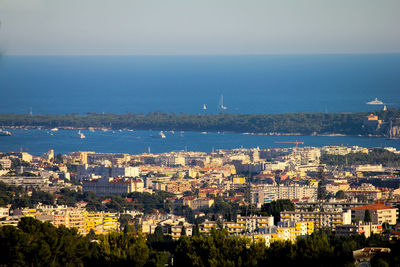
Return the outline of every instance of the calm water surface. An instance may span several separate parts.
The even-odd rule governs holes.
[[[178,132],[173,133],[165,131],[166,139],[158,138],[158,131],[106,131],[108,132],[100,131],[90,132],[87,130],[80,131],[87,137],[84,139],[79,139],[77,130],[60,130],[56,132],[51,132],[47,130],[40,130],[32,129],[28,130],[16,129],[7,129],[14,134],[8,137],[0,137],[0,151],[4,152],[11,151],[18,151],[22,150],[35,155],[39,155],[45,153],[48,149],[53,148],[55,152],[64,154],[75,151],[88,151],[122,153],[138,154],[149,151],[149,146],[152,153],[158,153],[181,150],[210,152],[214,149],[229,149],[242,147],[247,148],[256,148],[289,147],[294,145],[274,142],[287,141],[301,141],[305,144],[299,146],[314,146],[319,147],[327,145],[354,145],[371,148],[374,147],[394,147],[400,150],[400,140],[388,140],[384,138],[368,137],[350,137],[346,136],[342,137],[318,136],[277,136],[255,135],[247,135],[231,133],[210,133],[204,134],[197,132],[186,132],[182,133]]]

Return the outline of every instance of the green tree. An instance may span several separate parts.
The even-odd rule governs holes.
[[[118,233],[114,232],[116,233],[111,233],[105,236],[100,239],[99,250],[100,260],[104,261],[105,265],[120,265],[125,266],[129,265],[138,266],[144,266],[148,260],[150,251],[146,243],[145,238],[141,235],[136,236],[129,234]]]
[[[181,236],[186,236],[186,229],[184,225],[182,225],[181,232]]]
[[[371,219],[371,215],[369,210],[367,209],[366,208],[364,215],[364,222],[368,223],[372,221]]]
[[[92,229],[91,228],[88,234],[87,233],[87,238],[90,240],[96,240],[96,235],[94,230]]]
[[[340,199],[344,199],[345,197],[346,199],[345,194],[343,190],[339,190],[337,193],[336,191],[335,198]]]
[[[263,204],[261,208],[261,211],[267,213],[265,214],[274,216],[274,221],[279,223],[280,219],[280,212],[283,211],[294,211],[295,208],[294,203],[287,199],[279,199],[281,200],[273,201],[270,203]]]

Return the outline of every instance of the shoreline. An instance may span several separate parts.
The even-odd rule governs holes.
[[[335,133],[318,133],[306,134],[302,133],[268,132],[246,132],[224,131],[216,131],[194,130],[183,130],[190,132],[196,132],[200,133],[207,132],[211,132],[218,133],[216,132],[228,133],[232,133],[244,135],[254,135],[277,136],[307,136],[330,137],[368,137],[385,138],[385,135],[360,135],[350,135]],[[72,130],[105,131],[120,131],[118,130],[127,131],[135,131],[134,129],[128,128],[119,128],[97,127],[84,127],[62,126],[52,128],[43,126],[34,126],[28,125],[26,126],[1,126],[0,129],[10,130],[15,129],[30,130],[28,129],[47,130],[51,131],[52,129],[63,130]],[[159,131],[171,131],[167,130],[152,128],[153,129],[148,129],[135,129],[141,131],[152,131],[150,130]],[[392,140],[396,140],[400,138],[386,138]],[[184,131],[179,129],[178,129],[172,131]]]

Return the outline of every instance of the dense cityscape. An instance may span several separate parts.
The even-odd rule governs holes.
[[[65,227],[74,231],[74,238],[95,241],[107,264],[128,262],[139,255],[126,251],[120,255],[111,248],[120,249],[118,242],[147,247],[147,257],[139,259],[138,265],[182,264],[181,259],[197,257],[199,262],[193,261],[193,265],[217,266],[228,261],[248,260],[238,265],[258,265],[276,260],[267,253],[280,253],[289,248],[296,251],[302,242],[317,242],[306,257],[298,255],[288,256],[286,260],[319,262],[329,265],[329,257],[335,257],[348,264],[373,260],[398,264],[398,258],[392,253],[398,253],[400,230],[398,222],[398,209],[400,202],[400,152],[394,148],[368,148],[349,146],[306,147],[294,141],[292,148],[245,149],[219,150],[211,153],[182,151],[157,154],[146,153],[135,155],[119,153],[73,152],[65,155],[57,154],[51,148],[46,154],[35,156],[25,152],[9,152],[1,154],[0,187],[1,223],[0,237],[11,253],[2,262],[33,262],[38,255],[24,253],[23,247],[9,240],[14,233],[7,227],[18,228],[12,231],[26,231],[27,224],[33,224],[37,227]],[[195,246],[203,246],[208,242],[217,242],[222,237],[233,242],[247,255],[256,246],[262,246],[266,252],[260,253],[254,258],[247,258],[239,253],[222,259],[202,258]],[[73,252],[78,264],[87,264],[98,259],[99,255],[81,256]],[[333,242],[351,242],[351,247],[339,252]],[[33,239],[36,249],[43,250],[41,241]],[[134,238],[135,241],[120,241],[125,238]],[[211,247],[207,247],[203,253],[211,253]],[[223,246],[215,249],[223,250]]]
[[[330,0],[249,1],[113,0],[0,0],[0,267],[50,266],[227,267],[289,266],[324,267],[400,267],[400,1]]]

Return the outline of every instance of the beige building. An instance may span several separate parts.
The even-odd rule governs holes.
[[[316,186],[311,186],[291,185],[285,186],[287,185],[266,185],[257,187],[251,189],[251,203],[256,205],[259,209],[263,204],[271,202],[280,199],[301,199],[305,198],[312,199],[316,199],[317,195],[318,187]]]
[[[119,231],[120,224],[118,221],[118,214],[114,213],[100,212],[88,212],[83,208],[79,208],[63,206],[39,206],[36,208],[30,209],[26,208],[21,211],[24,216],[34,217],[39,220],[44,221],[49,221],[57,227],[62,225],[68,228],[76,228],[79,234],[86,235],[92,228],[96,234],[105,234],[114,231]]]
[[[144,183],[141,179],[125,178],[102,178],[98,179],[84,180],[83,183],[83,192],[91,191],[99,195],[122,194],[126,194],[134,192],[143,192],[144,188]]]
[[[383,205],[385,204],[375,203],[377,204],[373,204],[357,207],[352,209],[352,218],[360,221],[364,221],[365,215],[365,211],[369,209],[372,224],[376,224],[381,225],[385,222],[389,223],[390,224],[396,224],[397,216],[397,209],[389,206]]]
[[[284,211],[280,213],[281,217],[281,221],[306,221],[306,222],[310,221],[314,222],[315,228],[321,228],[326,227],[331,229],[335,229],[337,225],[347,224],[351,224],[351,210],[346,211],[336,211],[338,212],[332,211],[328,212],[320,211]]]
[[[338,236],[348,236],[356,234],[364,234],[366,238],[370,237],[372,233],[373,234],[380,234],[382,231],[382,225],[377,225],[370,223],[366,223],[359,222],[348,225],[338,225],[335,230],[335,234]]]
[[[192,197],[188,196],[190,197],[183,197],[182,200],[182,206],[187,206],[194,210],[197,210],[205,208],[210,208],[214,203],[214,199],[205,197],[206,198],[200,198]]]
[[[360,185],[362,186],[356,187],[354,187],[344,191],[346,197],[351,197],[351,198],[355,197],[359,195],[363,195],[370,199],[375,199],[373,200],[381,199],[382,197],[382,191],[376,188],[372,185],[370,184],[364,183]]]
[[[10,159],[6,158],[2,158],[1,160],[0,158],[0,166],[4,169],[10,169],[12,164],[12,161]]]

